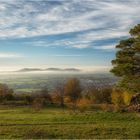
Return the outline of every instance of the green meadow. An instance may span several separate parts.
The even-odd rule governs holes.
[[[140,114],[134,113],[125,113],[105,112],[101,112],[87,111],[83,113],[78,112],[76,113],[72,112],[71,110],[67,109],[62,110],[61,108],[49,108],[43,109],[39,111],[36,111],[29,107],[30,108],[24,107],[8,107],[4,106],[3,108],[1,105],[0,112],[0,139],[30,139],[34,138],[43,139],[53,139],[57,138],[64,139],[73,139],[77,138],[78,139],[93,139],[97,138],[116,139],[114,138],[121,139],[130,139],[134,138],[136,139],[140,138]]]

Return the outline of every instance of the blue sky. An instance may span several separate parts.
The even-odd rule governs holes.
[[[12,70],[19,69],[25,67],[38,67],[42,68],[53,67],[71,67],[80,68],[84,70],[88,70],[103,71],[109,70],[111,66],[111,61],[115,56],[115,46],[119,40],[129,37],[128,31],[132,27],[140,22],[140,0],[0,0],[0,70]]]

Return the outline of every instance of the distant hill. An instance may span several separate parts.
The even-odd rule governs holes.
[[[60,69],[62,68],[49,68],[45,69],[35,68],[25,68],[21,69],[15,72],[29,72],[42,71],[59,71],[57,72],[62,71],[66,71],[73,72],[77,72],[82,71],[80,69],[72,68]]]
[[[36,68],[24,68],[17,71],[18,72],[25,72],[38,71],[44,71],[42,69]]]
[[[48,68],[44,70],[48,71],[62,71],[62,69],[58,68]]]
[[[74,72],[82,71],[80,69],[72,68],[66,68],[68,69],[64,69],[64,71],[76,71]]]
[[[80,71],[80,69],[72,68],[60,69],[62,68],[48,68],[45,70],[50,71]]]

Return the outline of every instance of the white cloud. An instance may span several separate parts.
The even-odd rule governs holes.
[[[57,55],[52,55],[50,56],[61,57],[81,57],[85,55],[73,54],[72,55],[66,54],[55,54]]]
[[[107,50],[113,50],[115,48],[116,44],[113,44],[109,45],[97,46],[93,47],[96,49]]]
[[[115,1],[109,0],[102,1],[96,0],[82,0],[60,1],[31,1],[27,2],[26,0],[6,0],[8,1],[0,0],[0,38],[14,38],[31,37],[43,35],[53,35],[66,33],[70,33],[83,32],[76,35],[75,38],[68,38],[60,40],[46,41],[34,41],[34,46],[65,46],[77,48],[87,48],[91,47],[95,48],[99,46],[95,45],[94,46],[94,42],[100,40],[108,40],[114,38],[120,38],[128,36],[128,32],[131,27],[140,22],[140,0],[129,0],[125,1],[119,0],[113,0]],[[108,44],[101,46],[101,49],[112,49],[112,46]]]
[[[124,30],[127,31],[130,27],[138,22],[140,17],[138,13],[140,12],[140,0],[132,1],[109,1],[85,0],[87,1],[74,0],[70,2],[63,1],[61,5],[55,5],[51,4],[51,9],[46,6],[46,9],[42,9],[42,5],[48,3],[44,1],[36,2],[37,1],[27,2],[22,0],[20,1],[10,1],[6,2],[0,1],[2,12],[0,14],[0,20],[1,18],[0,26],[1,28],[0,37],[25,37],[43,35],[58,34],[62,33],[73,32],[90,29],[102,28],[106,27],[107,28],[118,29],[118,31]],[[49,1],[48,4],[49,6]]]
[[[0,58],[17,58],[24,57],[22,55],[13,53],[0,53]]]
[[[109,29],[111,30],[99,30],[94,32],[90,32],[83,34],[78,35],[79,40],[83,40],[83,39],[87,41],[93,41],[102,40],[106,40],[110,39],[115,38],[125,37],[128,36],[128,31],[122,31],[124,30],[120,31],[117,30],[113,29],[115,30]]]

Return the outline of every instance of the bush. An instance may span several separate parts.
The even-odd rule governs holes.
[[[87,90],[89,91],[86,91],[85,96],[85,98],[89,99],[91,104],[93,104],[94,102],[94,104],[111,103],[111,97],[112,89],[108,87],[106,88],[100,89],[92,88]]]
[[[45,105],[45,99],[43,98],[35,98],[33,102],[33,105],[32,105],[36,112],[37,111],[38,111],[42,109]]]
[[[32,97],[35,101],[36,98],[40,98],[44,99],[44,103],[47,104],[52,104],[52,99],[50,94],[49,94],[47,89],[42,89],[42,90],[34,92],[33,94],[32,92]]]
[[[31,104],[33,101],[33,97],[32,99],[31,95],[25,95],[24,99],[26,104]]]
[[[114,110],[114,105],[108,104],[102,104],[101,107],[102,110],[106,112],[113,112]]]
[[[103,103],[109,103],[110,105],[111,101],[111,98],[112,88],[104,88],[101,90],[100,97],[100,101]]]
[[[109,104],[102,104],[101,107],[102,110],[106,112],[124,112],[125,111],[123,106],[116,104],[117,105]]]
[[[90,107],[91,101],[90,100],[84,97],[80,99],[79,99],[77,103],[78,110],[81,112],[85,112],[88,107],[89,105]]]
[[[0,101],[11,100],[13,99],[13,90],[9,88],[6,84],[0,84]]]
[[[131,101],[131,99],[133,94],[126,91],[123,93],[123,96],[125,105],[129,105]]]
[[[4,99],[9,101],[14,99],[14,97],[12,93],[7,93],[4,97]]]
[[[123,92],[121,90],[117,89],[113,89],[113,91],[111,95],[112,103],[116,105],[120,105],[124,104],[124,99]]]
[[[113,104],[118,105],[129,105],[131,101],[132,96],[133,94],[127,91],[124,91],[120,89],[113,89],[113,91],[111,95],[112,101]]]

